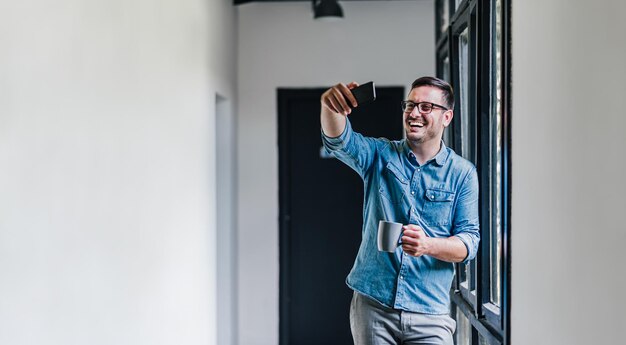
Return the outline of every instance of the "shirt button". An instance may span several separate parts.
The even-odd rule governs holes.
[[[403,276],[400,276],[401,281],[403,278]]]
[[[415,191],[411,191],[411,194],[414,195],[415,193]]]
[[[419,168],[417,168],[418,173],[421,169]]]

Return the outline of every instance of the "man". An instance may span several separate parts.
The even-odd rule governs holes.
[[[449,293],[454,272],[453,262],[469,262],[476,255],[479,239],[478,204],[478,181],[475,167],[446,146],[442,140],[443,131],[452,122],[454,98],[451,86],[443,80],[431,77],[422,77],[413,82],[408,98],[402,105],[406,138],[399,141],[366,137],[353,131],[347,118],[352,108],[358,105],[350,90],[359,85],[353,82],[347,85],[338,84],[326,91],[321,98],[322,107],[321,114],[322,139],[326,149],[357,172],[364,181],[364,214],[362,240],[354,265],[346,281],[354,291],[350,312],[350,322],[354,341],[356,345],[385,344],[453,344],[452,337],[456,324],[450,316]],[[393,253],[377,251],[377,228],[379,219],[403,223],[402,245]]]

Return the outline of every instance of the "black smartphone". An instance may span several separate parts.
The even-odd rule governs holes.
[[[356,99],[358,106],[359,106],[375,101],[376,97],[375,86],[373,81],[371,81],[361,85],[356,88],[352,89],[351,91],[353,95]]]

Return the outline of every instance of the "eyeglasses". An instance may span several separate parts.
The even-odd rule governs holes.
[[[403,101],[401,102],[402,110],[406,113],[411,113],[415,107],[416,106],[418,107],[418,111],[423,114],[428,114],[432,112],[433,108],[439,108],[447,111],[449,109],[440,105],[435,104],[430,102],[420,102],[416,103],[411,101]]]

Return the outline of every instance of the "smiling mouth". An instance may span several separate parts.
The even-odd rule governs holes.
[[[424,123],[419,122],[415,121],[408,121],[409,126],[412,128],[420,128],[424,127]]]

